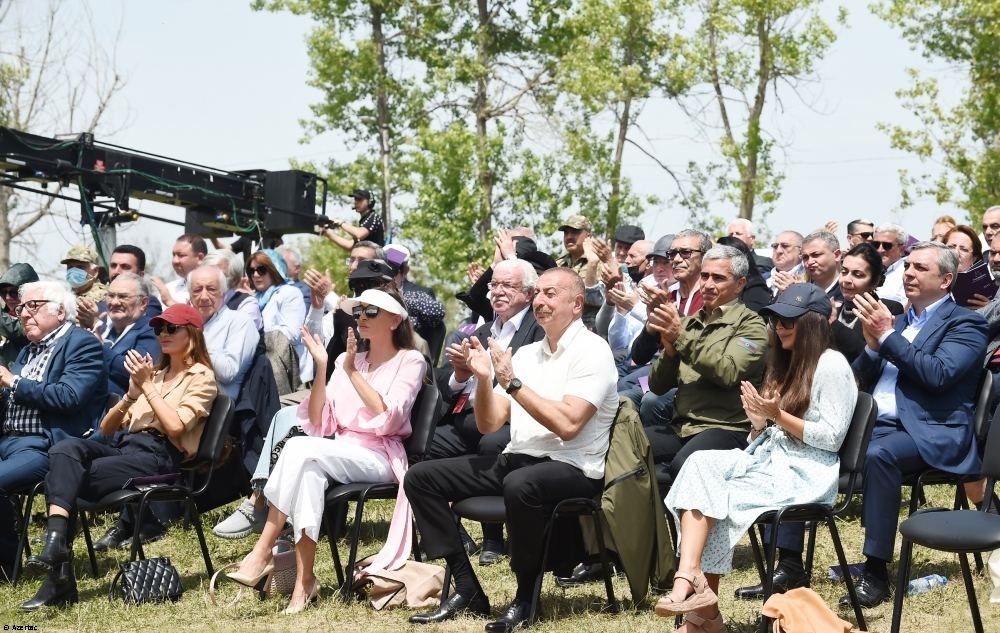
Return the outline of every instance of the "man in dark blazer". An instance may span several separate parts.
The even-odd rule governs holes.
[[[887,563],[892,559],[903,480],[930,467],[959,475],[977,475],[981,466],[972,425],[974,404],[987,340],[987,323],[981,316],[956,304],[948,293],[959,265],[953,251],[935,241],[915,244],[905,264],[903,279],[910,310],[894,320],[888,309],[870,294],[854,299],[866,342],[866,350],[853,364],[863,390],[871,392],[878,407],[878,417],[868,450],[864,476],[862,519],[865,529],[865,568],[857,593],[863,606],[870,607],[889,599]]]
[[[130,272],[123,272],[111,281],[105,300],[107,305],[108,325],[97,331],[103,342],[104,361],[109,373],[109,392],[121,396],[128,390],[129,376],[123,365],[127,350],[134,349],[144,357],[147,353],[156,363],[160,355],[160,345],[146,315],[149,300],[150,288],[149,283],[142,277]]]
[[[446,394],[447,412],[439,423],[427,456],[432,459],[474,454],[487,455],[499,454],[510,441],[509,423],[497,431],[484,436],[478,430],[473,409],[473,397],[476,382],[464,359],[461,343],[454,343],[445,350],[446,364],[438,371],[441,393]],[[533,267],[526,260],[501,260],[494,266],[490,286],[491,306],[496,318],[483,325],[472,334],[487,348],[490,338],[514,352],[524,345],[541,340],[545,333],[535,320],[531,307],[537,276]],[[496,562],[503,551],[502,525],[483,525],[484,540],[480,558],[481,565]]]
[[[30,344],[23,349],[10,369],[0,367],[0,406],[3,410],[0,420],[0,565],[7,571],[13,563],[17,541],[10,495],[41,480],[48,469],[48,448],[60,440],[83,435],[95,425],[104,414],[108,390],[108,378],[100,342],[92,333],[73,324],[76,314],[76,297],[64,282],[42,281],[23,285],[18,315]]]

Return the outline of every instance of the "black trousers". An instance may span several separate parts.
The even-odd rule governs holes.
[[[46,479],[47,503],[57,505],[72,513],[75,509],[77,498],[97,500],[110,493],[124,488],[127,482],[134,477],[169,473],[178,471],[182,456],[165,436],[146,432],[125,434],[113,446],[86,439],[76,438],[59,441],[49,450],[49,469]]]
[[[494,433],[483,435],[477,429],[473,409],[469,408],[456,414],[451,413],[437,426],[427,455],[428,459],[437,459],[467,455],[497,455],[505,449],[510,440],[510,426],[506,424]]]
[[[691,436],[681,437],[677,432],[677,427],[670,424],[643,427],[650,442],[655,463],[669,462],[669,472],[674,480],[687,458],[696,451],[705,450],[727,450],[735,448],[742,450],[748,446],[747,437],[750,430],[729,430],[718,428],[707,429]]]
[[[502,495],[505,501],[512,570],[520,576],[533,577],[540,573],[545,528],[556,504],[561,500],[577,497],[595,497],[602,488],[602,480],[588,478],[576,467],[559,461],[520,454],[503,453],[498,456],[470,456],[421,462],[410,468],[404,480],[404,490],[411,505],[418,529],[422,535],[424,552],[431,558],[444,558],[465,552],[449,503],[476,496]]]

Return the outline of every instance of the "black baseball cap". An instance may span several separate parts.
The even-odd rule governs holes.
[[[828,318],[832,311],[831,301],[822,289],[811,283],[793,283],[777,296],[773,303],[763,308],[759,312],[760,316],[765,317],[769,315],[775,315],[788,318],[796,318],[810,311],[816,312]]]
[[[644,232],[640,227],[632,225],[622,225],[616,230],[614,240],[615,242],[619,242],[630,245],[645,238]]]
[[[669,250],[675,237],[674,234],[668,234],[661,237],[656,241],[652,250],[647,257],[651,257],[654,256],[666,258]]]
[[[372,193],[368,190],[362,189],[354,189],[352,193],[351,192],[351,197],[355,199],[365,199],[370,201],[372,197]]]

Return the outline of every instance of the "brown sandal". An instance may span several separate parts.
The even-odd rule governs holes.
[[[684,624],[679,628],[674,631],[674,633],[726,633],[726,630],[721,612],[711,619],[707,619],[694,613],[689,613],[685,618]]]
[[[692,611],[718,604],[718,597],[708,585],[704,574],[700,572],[696,575],[690,573],[677,571],[674,575],[675,581],[678,577],[688,582],[694,589],[694,593],[680,602],[676,602],[670,599],[668,594],[659,598],[654,609],[657,615],[666,617],[686,614]]]

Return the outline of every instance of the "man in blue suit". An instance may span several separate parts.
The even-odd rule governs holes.
[[[109,373],[109,392],[121,396],[128,390],[129,376],[124,366],[125,355],[129,349],[134,349],[143,356],[147,354],[156,362],[160,355],[160,346],[145,314],[149,303],[150,285],[144,278],[130,272],[123,272],[112,280],[105,298],[107,307],[108,325],[99,329],[98,334],[103,343],[104,360]]]
[[[987,340],[987,324],[981,316],[956,304],[948,293],[959,265],[955,253],[937,242],[920,242],[913,247],[904,267],[903,282],[910,309],[894,321],[887,308],[870,295],[854,299],[866,342],[866,351],[853,363],[863,390],[870,392],[878,405],[878,418],[867,453],[864,477],[862,520],[865,527],[864,553],[866,560],[858,595],[862,605],[868,608],[889,599],[888,564],[892,558],[903,480],[929,468],[962,475],[978,474],[981,466],[972,425],[974,404]],[[845,595],[840,604],[849,604]]]
[[[100,343],[93,334],[73,324],[76,314],[76,297],[64,282],[41,281],[23,285],[17,313],[29,342],[10,369],[0,367],[0,406],[3,410],[0,420],[0,566],[7,568],[13,564],[17,541],[10,495],[41,480],[48,470],[48,448],[61,439],[84,435],[103,415],[107,398],[108,378]]]

